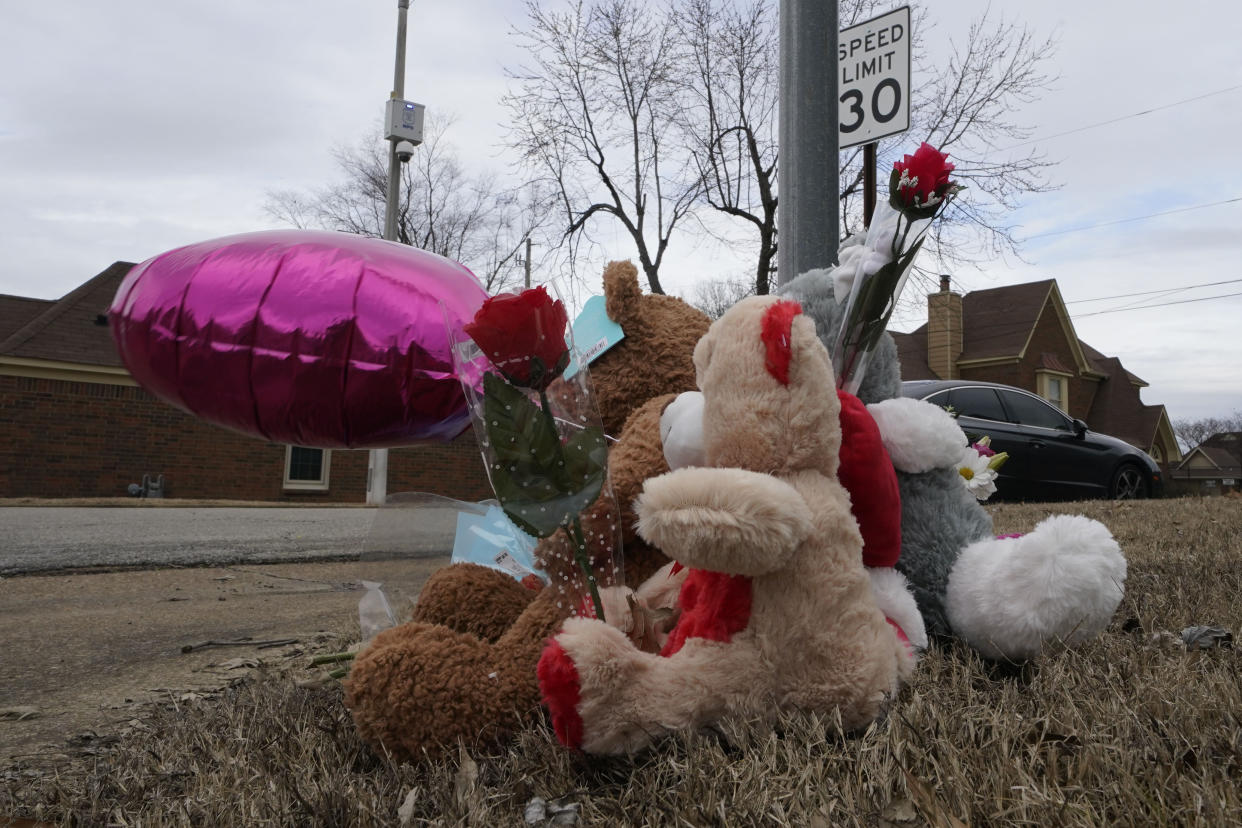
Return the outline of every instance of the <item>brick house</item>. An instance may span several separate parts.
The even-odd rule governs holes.
[[[1118,437],[1147,452],[1168,470],[1182,459],[1165,406],[1144,404],[1139,392],[1149,384],[1126,370],[1118,358],[1106,356],[1079,339],[1054,279],[958,294],[950,290],[948,277],[942,277],[939,292],[928,295],[928,323],[909,333],[893,333],[898,347],[903,379],[963,379],[1002,383],[1028,390],[1053,403],[1069,416],[1083,419],[1093,430]]]
[[[1209,494],[1221,494],[1231,491],[1242,491],[1242,432],[1216,433],[1187,453],[1171,474],[1173,480],[1182,481],[1194,491]]]
[[[287,446],[240,434],[206,422],[161,401],[138,387],[120,362],[105,314],[131,264],[119,261],[57,301],[0,295],[0,497],[124,497],[130,484],[163,478],[165,496],[196,499],[217,498],[270,501],[365,502],[368,453],[364,450],[330,450]],[[388,492],[418,491],[472,501],[492,496],[473,433],[468,431],[451,443],[435,443],[390,450]]]

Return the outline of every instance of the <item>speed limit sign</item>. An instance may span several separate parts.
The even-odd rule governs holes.
[[[839,78],[839,149],[871,142],[908,130],[910,118],[910,8],[906,6],[840,31],[838,38]]]

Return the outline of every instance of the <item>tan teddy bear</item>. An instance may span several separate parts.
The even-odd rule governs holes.
[[[885,698],[912,669],[914,659],[877,607],[861,559],[862,538],[837,474],[840,446],[839,405],[828,354],[798,304],[763,295],[741,301],[715,323],[693,352],[699,386],[703,393],[703,443],[706,466],[681,468],[647,481],[638,502],[639,534],[690,569],[680,593],[680,618],[659,655],[641,651],[621,630],[592,618],[572,617],[543,651],[538,670],[540,688],[561,742],[596,754],[637,751],[667,731],[701,726],[727,714],[766,717],[780,709],[839,713],[846,728],[861,728],[876,717]]]

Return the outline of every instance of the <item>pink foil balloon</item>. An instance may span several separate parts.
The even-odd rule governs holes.
[[[137,382],[156,396],[206,420],[271,441],[309,446],[363,448],[398,446],[425,439],[448,440],[463,432],[470,421],[460,383],[454,375],[445,315],[457,336],[487,296],[470,270],[448,259],[405,245],[337,232],[288,230],[250,233],[203,242],[163,253],[133,268],[120,286],[109,313],[119,354]]]

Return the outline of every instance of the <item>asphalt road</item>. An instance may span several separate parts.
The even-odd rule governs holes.
[[[399,557],[429,557],[451,553],[457,513],[450,508],[367,508],[107,507],[11,506],[0,508],[0,576],[91,568],[134,568],[272,563],[342,559],[374,560]]]

